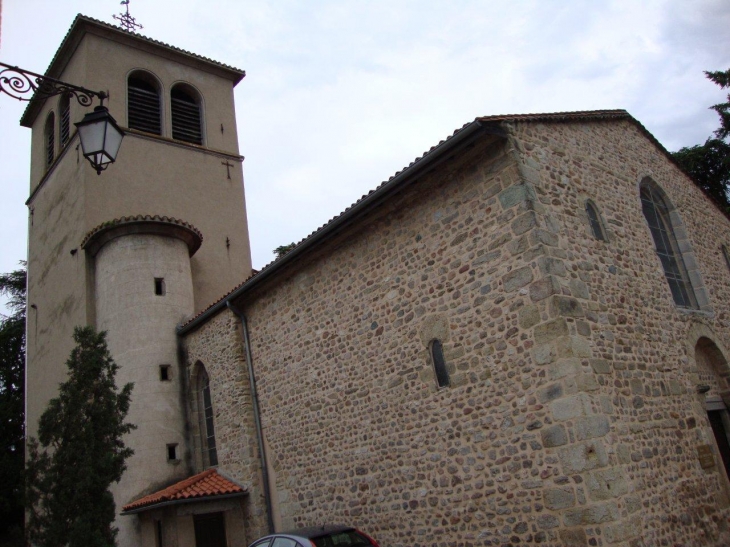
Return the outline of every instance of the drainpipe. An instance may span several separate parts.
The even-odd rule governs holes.
[[[269,480],[268,467],[263,439],[256,386],[247,322],[244,314],[229,301],[226,301],[227,306],[240,320],[243,332],[244,341],[252,402],[253,411],[262,470],[264,494],[267,512],[268,533],[274,533],[273,512]]]

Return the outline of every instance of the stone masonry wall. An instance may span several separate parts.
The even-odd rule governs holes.
[[[186,367],[183,373],[187,376],[189,440],[189,452],[186,456],[195,472],[203,471],[201,428],[195,394],[189,392],[196,383],[194,376],[202,363],[209,377],[217,446],[218,470],[248,489],[249,493],[241,504],[244,516],[247,537],[246,544],[267,533],[267,522],[263,497],[262,477],[250,393],[250,389],[239,321],[232,313],[224,313],[213,318],[186,340]]]
[[[552,469],[542,452],[541,428],[550,421],[546,408],[535,397],[537,387],[545,383],[545,372],[532,364],[533,341],[523,327],[535,319],[522,313],[527,303],[553,295],[551,283],[542,279],[555,267],[544,250],[558,241],[530,187],[525,185],[508,141],[488,141],[418,183],[418,187],[395,200],[355,234],[343,234],[338,247],[247,305],[265,431],[275,469],[279,504],[285,526],[335,521],[354,522],[373,534],[385,545],[447,545],[455,541],[494,545],[515,540],[549,541],[559,537],[552,529],[556,517],[545,510],[541,485]],[[450,389],[437,389],[427,347],[433,337],[443,341],[452,381]]]
[[[418,181],[415,185],[272,285],[240,303],[248,317],[263,423],[283,526],[349,522],[374,535],[383,546],[470,545],[722,545],[727,521],[726,479],[720,467],[701,469],[695,446],[714,442],[696,385],[709,367],[695,363],[694,348],[700,336],[728,348],[729,274],[716,251],[723,236],[728,245],[728,224],[631,123],[602,122],[577,124],[517,124],[506,139],[487,138]],[[674,307],[641,212],[637,184],[644,174],[651,174],[681,210],[713,312],[680,312]],[[213,387],[217,433],[234,432],[238,422],[248,424],[246,404],[229,405],[242,366],[240,333],[232,332],[233,315],[226,311],[187,337],[189,361],[204,360]],[[442,341],[451,378],[451,386],[438,390],[428,348],[434,337]],[[584,195],[596,201],[609,231],[608,243],[594,241],[585,220]],[[703,208],[709,231],[685,217]],[[223,469],[242,467],[233,451]],[[727,380],[718,376],[713,391],[727,389]]]
[[[550,442],[556,444],[562,473],[572,478],[565,486],[546,486],[545,495],[559,500],[552,504],[563,508],[563,525],[582,525],[593,544],[627,542],[633,545],[727,545],[728,483],[717,453],[714,468],[702,469],[696,447],[715,444],[703,404],[704,396],[695,394],[704,368],[695,363],[695,347],[701,336],[719,349],[730,345],[730,275],[721,255],[721,245],[730,241],[730,221],[630,122],[581,124],[518,124],[511,129],[523,163],[529,167],[539,200],[549,206],[560,231],[560,246],[550,253],[561,259],[566,271],[555,278],[562,294],[571,296],[576,334],[570,358],[561,357],[560,343],[536,344],[535,361],[547,364],[555,381],[538,394],[538,399],[549,404],[554,424]],[[695,288],[706,290],[710,311],[686,311],[675,307],[640,206],[639,183],[647,176],[660,186],[678,211],[701,279],[693,281]],[[594,239],[585,212],[585,199],[592,199],[601,212],[608,235],[607,243]],[[712,374],[705,373],[702,383],[712,385],[711,396],[728,389],[720,357]]]

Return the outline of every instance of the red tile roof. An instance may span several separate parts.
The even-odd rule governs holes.
[[[145,496],[124,506],[121,512],[126,513],[149,509],[159,504],[166,503],[183,503],[187,501],[202,501],[206,498],[222,496],[244,495],[248,493],[247,489],[219,474],[216,469],[211,468],[203,472],[183,480],[157,492]]]

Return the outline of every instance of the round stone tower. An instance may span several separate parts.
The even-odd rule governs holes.
[[[168,217],[135,216],[126,217],[105,223],[90,232],[82,246],[93,259],[96,326],[106,332],[109,349],[119,367],[117,378],[118,388],[130,381],[134,384],[131,405],[127,420],[137,426],[125,439],[126,445],[134,449],[134,454],[127,462],[128,469],[119,484],[112,486],[116,500],[127,500],[162,487],[187,476],[184,410],[181,399],[183,373],[179,370],[178,345],[175,326],[194,313],[194,297],[190,258],[201,245],[202,237],[199,231],[187,223]],[[134,530],[123,530],[134,525],[136,519],[122,518],[117,521],[122,538],[135,537]]]

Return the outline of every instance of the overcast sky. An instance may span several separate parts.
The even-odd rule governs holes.
[[[247,71],[235,92],[241,155],[245,155],[244,171],[253,262],[257,269],[272,261],[274,247],[301,239],[477,115],[624,108],[671,150],[703,142],[719,124],[715,113],[707,107],[722,100],[723,92],[703,76],[703,70],[730,69],[730,0],[600,0],[360,1],[131,0],[130,12],[145,27],[139,33]],[[113,25],[112,15],[123,9],[118,0],[2,0],[0,61],[43,73],[78,12]],[[30,131],[17,124],[26,105],[0,95],[0,272],[11,271],[26,254],[28,178]]]

